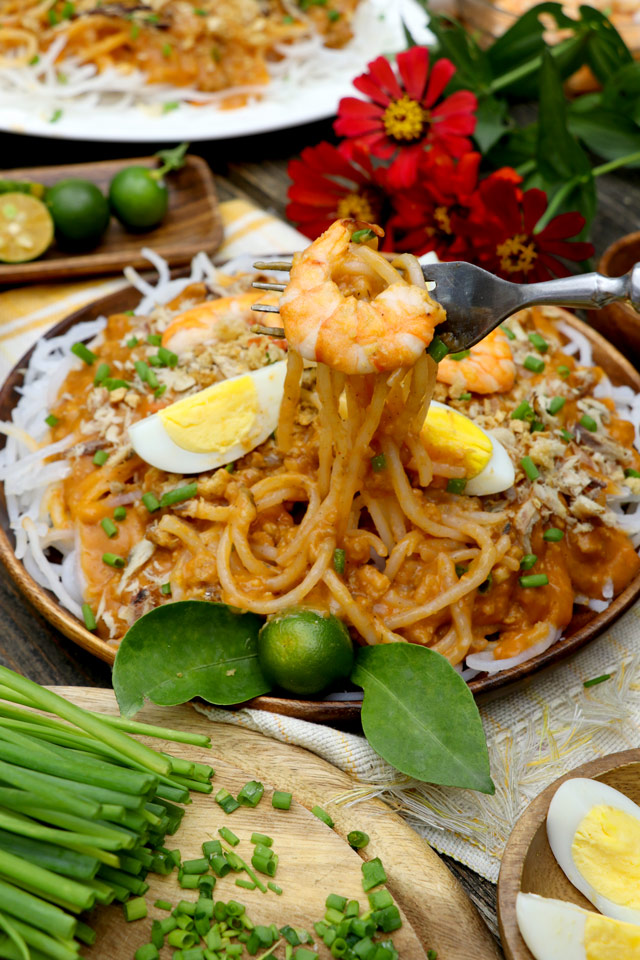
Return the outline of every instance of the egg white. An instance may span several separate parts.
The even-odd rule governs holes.
[[[581,822],[593,807],[604,805],[615,808],[640,821],[640,808],[628,797],[603,782],[586,778],[574,778],[566,781],[557,790],[551,802],[547,816],[547,834],[550,846],[558,863],[572,884],[603,914],[612,918],[640,925],[640,911],[615,903],[598,893],[579,871],[573,859],[571,849],[576,831]]]
[[[584,946],[585,926],[588,913],[575,905],[567,902],[543,897],[533,894],[519,892],[516,899],[516,916],[521,936],[536,960],[586,960],[586,951]]]
[[[464,493],[472,496],[487,495],[501,492],[513,486],[515,479],[515,472],[513,464],[504,446],[485,430],[464,414],[459,411],[455,410],[456,415],[469,420],[485,435],[492,445],[492,454],[486,465],[480,473],[466,482]],[[429,406],[444,409],[452,409],[448,405],[434,400]]]
[[[135,451],[144,461],[157,468],[169,472],[186,474],[205,472],[223,466],[240,458],[265,441],[277,427],[287,365],[286,361],[279,361],[275,363],[228,380],[237,380],[247,376],[252,377],[257,393],[258,410],[249,437],[223,450],[202,453],[187,450],[176,444],[167,432],[159,416],[154,414],[132,425],[129,429],[129,437]]]

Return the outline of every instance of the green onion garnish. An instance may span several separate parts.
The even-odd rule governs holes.
[[[480,584],[477,589],[479,593],[483,594],[487,592],[490,588],[492,584],[493,579],[492,577],[492,573],[489,573],[487,579]]]
[[[143,382],[147,382],[147,377],[150,370],[148,366],[145,361],[139,360],[135,360],[134,365],[135,369],[139,377]]]
[[[282,895],[283,891],[282,888],[272,881],[268,881],[267,885],[269,889],[273,892],[278,895]]]
[[[110,365],[102,361],[98,366],[94,378],[94,385],[98,386],[104,382],[110,375]]]
[[[530,404],[526,401],[522,401],[511,413],[511,419],[528,420],[535,418],[535,413]]]
[[[221,837],[228,843],[232,846],[237,846],[240,841],[238,837],[230,830],[224,826],[218,829],[218,831]]]
[[[154,394],[156,398],[158,398],[162,396],[166,390],[167,388],[166,384],[161,384],[156,390],[155,388]]]
[[[361,866],[362,872],[362,881],[364,893],[367,893],[375,887],[387,882],[387,876],[380,858],[376,857],[369,861],[363,862]]]
[[[182,868],[185,874],[203,874],[209,871],[209,862],[206,857],[185,861],[182,864]]]
[[[153,943],[146,943],[137,949],[134,955],[134,960],[158,960],[159,954],[158,950]]]
[[[550,542],[557,542],[561,541],[564,537],[564,531],[558,528],[552,527],[543,532],[543,540]]]
[[[468,572],[468,566],[463,564],[455,564],[455,571],[456,575],[459,579]]]
[[[311,808],[311,813],[313,814],[319,819],[323,821],[326,825],[332,828],[334,826],[334,822],[331,817],[324,809],[317,805]]]
[[[528,479],[533,482],[540,476],[539,472],[530,456],[525,456],[520,460],[520,465]]]
[[[584,681],[583,686],[587,688],[597,685],[611,678],[611,674],[606,674]]]
[[[118,528],[116,524],[109,518],[103,518],[101,521],[101,525],[104,531],[109,538],[116,536],[118,532]]]
[[[467,481],[465,478],[450,478],[447,483],[446,489],[448,493],[457,494],[459,495],[463,493],[465,489]]]
[[[552,399],[547,409],[550,415],[556,415],[564,406],[566,402],[566,398],[561,396],[556,396],[552,398]]]
[[[123,908],[125,919],[129,922],[145,918],[147,915],[147,905],[144,897],[140,896],[129,900],[123,904]]]
[[[538,432],[542,432],[546,429],[544,423],[535,419],[531,424],[530,429],[530,433]]]
[[[118,555],[111,553],[105,553],[102,555],[102,559],[105,564],[110,566],[114,568],[121,568],[125,566],[125,559]]]
[[[93,457],[92,462],[97,466],[102,466],[108,461],[109,455],[106,451],[102,450],[97,450]]]
[[[275,790],[272,796],[272,807],[281,810],[289,810],[292,802],[292,794],[288,792]]]
[[[520,568],[523,570],[530,570],[534,566],[537,561],[538,557],[534,554],[525,554],[522,558],[520,562]]]
[[[531,575],[519,577],[519,583],[522,588],[535,588],[548,585],[548,578],[546,574],[533,574]]]
[[[253,832],[250,839],[251,843],[255,845],[260,844],[269,847],[273,845],[273,838],[267,835],[264,835],[260,833]]]
[[[56,426],[59,422],[59,418],[52,414],[49,414],[45,419],[45,423],[52,428]]]
[[[333,565],[335,572],[341,575],[345,573],[346,557],[346,553],[344,549],[340,548],[335,548],[333,556]]]
[[[171,367],[175,367],[178,363],[179,359],[177,355],[163,346],[160,346],[158,350],[158,356],[164,365]]]
[[[225,813],[229,814],[240,808],[240,804],[231,795],[226,789],[221,788],[215,796],[215,800]]]
[[[171,596],[172,590],[170,581],[165,583],[161,585],[161,594],[167,596]]]
[[[86,628],[91,631],[95,630],[97,625],[96,619],[90,606],[87,602],[82,605],[82,611],[84,623]]]
[[[506,335],[509,340],[513,340],[516,339],[516,335],[509,327],[502,323],[501,328]]]
[[[362,243],[367,241],[373,239],[376,235],[373,230],[368,228],[364,228],[354,232],[351,237],[351,241],[355,243]]]
[[[545,339],[537,332],[533,332],[528,335],[528,339],[537,350],[541,353],[545,353],[548,351],[549,345]]]
[[[149,512],[153,512],[160,508],[160,502],[152,492],[148,492],[142,495],[141,500],[143,504]]]
[[[114,509],[113,516],[116,521],[122,521],[126,519],[127,513],[125,506],[118,506]]]
[[[168,901],[162,899],[155,901],[154,906],[159,909],[167,911],[171,911],[173,909],[172,904]]]
[[[106,378],[103,382],[103,386],[105,386],[109,391],[113,391],[122,388],[129,389],[130,385],[127,381],[119,378]]]
[[[71,348],[72,353],[88,365],[92,365],[97,358],[97,355],[92,352],[86,345],[80,342],[76,342]]]
[[[161,346],[162,342],[162,336],[159,334],[149,334],[146,339],[147,343],[153,346],[157,346],[157,347]]]
[[[160,367],[164,366],[163,362],[157,354],[155,355],[151,355],[148,359],[149,364],[155,367]]]
[[[468,401],[472,399],[472,394],[469,392],[465,392],[459,395],[458,400],[460,401]]]
[[[371,458],[370,462],[372,468],[374,472],[380,472],[386,468],[386,458],[384,454],[378,454]]]
[[[126,346],[131,349],[137,346],[138,346],[139,342],[138,338],[134,336],[131,336],[126,342]]]
[[[256,885],[253,881],[240,878],[235,878],[235,885],[243,889],[252,890],[256,889]],[[271,886],[271,882],[269,882],[269,886]]]
[[[561,429],[559,432],[563,440],[567,443],[571,442],[574,438],[574,435],[569,431],[565,429]]]
[[[523,366],[528,370],[535,373],[541,373],[545,368],[545,364],[543,360],[532,355],[528,355],[523,362]]]
[[[565,365],[561,365],[557,367],[556,371],[561,378],[566,379],[570,376],[571,372],[570,368]]]
[[[625,477],[634,478],[640,478],[640,471],[636,470],[632,468],[626,468],[624,472]]]
[[[440,362],[449,352],[449,348],[439,336],[435,335],[432,340],[427,350],[428,353],[436,363]]]
[[[596,432],[598,428],[598,424],[594,418],[587,414],[584,414],[581,418],[579,422],[580,425],[591,432]]]
[[[470,349],[464,349],[466,350],[459,351],[455,353],[449,353],[449,359],[456,361],[460,361],[466,358],[470,355]]]
[[[264,787],[262,783],[253,780],[246,783],[240,791],[237,798],[239,804],[255,808],[258,804],[262,797],[264,792]]]
[[[197,494],[197,482],[192,483],[167,492],[162,495],[160,502],[161,507],[168,507],[174,504],[191,499]]]
[[[348,833],[347,837],[347,841],[353,849],[362,849],[368,845],[370,837],[365,832],[356,830]]]

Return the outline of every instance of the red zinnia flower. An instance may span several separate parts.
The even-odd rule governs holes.
[[[384,221],[383,206],[386,196],[386,170],[382,168],[374,169],[367,153],[361,148],[356,148],[348,158],[337,148],[325,141],[316,146],[305,148],[299,158],[291,161],[288,168],[288,174],[293,182],[287,193],[291,201],[286,210],[287,218],[297,223],[301,231],[313,240],[327,229],[338,218],[348,218],[377,223]]]
[[[477,100],[472,92],[463,89],[441,100],[444,89],[456,71],[454,64],[446,58],[438,60],[429,73],[429,53],[427,48],[415,46],[397,55],[398,77],[387,59],[382,56],[368,64],[368,72],[354,79],[354,87],[369,97],[369,102],[350,97],[341,99],[334,128],[336,133],[364,146],[373,154],[387,160],[400,150],[392,175],[395,185],[407,187],[414,181],[420,156],[426,147],[437,145],[452,156],[460,156],[472,149],[468,137],[475,129]]]
[[[393,194],[392,201],[395,211],[389,222],[389,229],[393,234],[394,248],[409,251],[417,256],[435,250],[441,260],[473,260],[473,252],[466,228],[471,209],[477,204],[478,170],[482,155],[476,152],[468,153],[456,161],[448,155],[434,149],[423,155],[418,168],[418,183],[410,189]]]
[[[559,214],[537,233],[535,227],[547,209],[548,202],[546,192],[533,188],[523,192],[512,180],[494,173],[481,184],[480,191],[482,205],[473,216],[474,223],[469,228],[473,236],[477,263],[506,279],[517,282],[535,282],[570,275],[571,271],[557,258],[578,262],[593,256],[594,248],[591,243],[570,240],[583,230],[585,218],[577,211]]]

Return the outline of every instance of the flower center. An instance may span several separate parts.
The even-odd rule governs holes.
[[[337,217],[341,219],[345,218],[371,222],[375,220],[373,206],[365,194],[352,192],[340,199],[337,208]]]
[[[439,227],[442,232],[449,235],[452,233],[451,222],[448,208],[444,206],[437,206],[434,211],[434,218]]]
[[[522,272],[526,274],[532,270],[534,262],[538,256],[534,242],[525,243],[527,236],[522,234],[511,237],[496,247],[496,252],[500,259],[500,266],[503,271],[510,273]]]
[[[390,102],[383,114],[383,122],[386,133],[391,139],[408,142],[417,140],[422,136],[424,125],[428,118],[420,103],[404,95],[401,99]]]

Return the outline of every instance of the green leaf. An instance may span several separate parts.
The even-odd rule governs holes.
[[[622,66],[633,63],[632,55],[622,38],[611,22],[604,14],[592,7],[584,5],[580,7],[581,24],[584,33],[587,38],[586,61],[600,82],[604,83],[617,73]]]
[[[534,123],[522,128],[515,128],[495,147],[489,152],[485,159],[491,169],[497,169],[503,166],[511,166],[517,168],[535,158],[538,135],[538,124]]]
[[[267,692],[270,688],[258,664],[257,640],[262,618],[250,613],[239,613],[225,604],[202,601],[178,601],[155,608],[135,622],[123,639],[117,653],[113,671],[113,684],[121,713],[129,718],[142,708],[145,698],[159,705],[173,705],[186,702],[198,696],[210,703],[226,705],[242,702]]]
[[[496,790],[490,776],[488,754],[482,723],[473,696],[464,680],[443,656],[427,648],[406,642],[360,648],[351,680],[364,689],[362,724],[367,739],[376,752],[401,772],[422,781],[477,790],[491,795]]]
[[[474,138],[481,153],[486,154],[495,144],[500,141],[509,128],[507,117],[507,105],[505,101],[501,101],[492,96],[484,96],[479,101],[476,111],[476,127],[474,133]]]
[[[486,55],[469,32],[461,25],[452,19],[431,12],[429,28],[435,35],[438,41],[438,46],[434,56],[435,60],[445,57],[451,60],[458,70],[447,88],[447,92],[462,89],[469,89],[477,93],[488,88],[492,78],[492,72]]]
[[[594,153],[607,160],[614,160],[640,151],[640,127],[632,120],[623,115],[599,107],[586,113],[570,110],[568,121],[570,132],[581,140]],[[635,162],[630,167],[640,167],[640,162]]]
[[[537,154],[538,171],[548,184],[562,186],[579,174],[589,175],[591,170],[589,158],[576,139],[568,130],[566,101],[557,65],[547,50],[543,56],[543,62],[539,77],[539,108]]]
[[[547,28],[540,20],[541,13],[552,16],[558,26],[565,28],[576,28],[576,21],[569,18],[563,12],[561,3],[546,2],[537,5],[523,15],[500,37],[492,44],[487,53],[488,59],[495,77],[519,67],[526,61],[541,55],[546,47],[544,35]]]
[[[640,62],[635,62],[624,66],[608,79],[604,86],[602,94],[602,106],[640,122]]]

